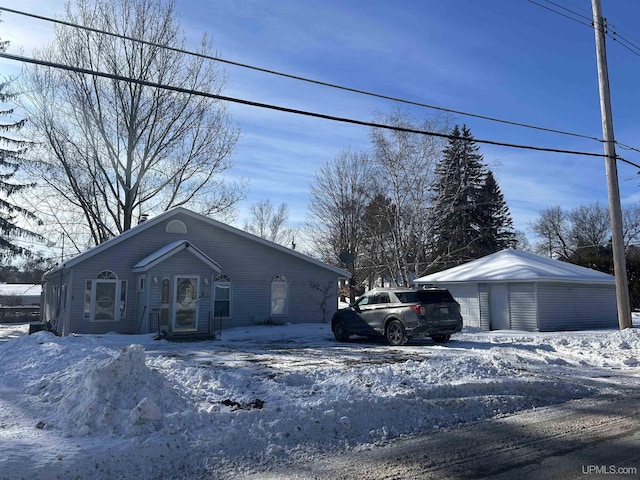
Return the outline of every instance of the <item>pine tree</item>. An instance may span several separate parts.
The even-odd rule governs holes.
[[[21,160],[27,149],[29,142],[20,138],[18,133],[26,123],[26,119],[13,120],[14,108],[7,106],[17,95],[10,91],[11,80],[0,83],[0,133],[0,261],[15,255],[23,255],[27,256],[31,253],[26,249],[17,245],[14,240],[19,237],[40,238],[38,235],[22,227],[18,223],[20,219],[27,218],[35,220],[35,215],[25,209],[10,202],[10,197],[30,185],[18,182],[15,176],[20,164]],[[4,52],[8,46],[8,41],[0,41],[0,51]]]
[[[482,191],[486,176],[486,169],[482,162],[483,158],[468,128],[464,124],[461,131],[456,124],[451,134],[452,137],[443,152],[443,157],[436,167],[436,180],[433,187],[434,199],[432,210],[432,220],[436,226],[436,235],[433,257],[439,259],[438,263],[441,269],[463,263],[477,257],[475,250],[481,239],[481,232],[479,226],[481,213],[477,206],[482,196]]]
[[[488,170],[481,192],[481,197],[476,205],[478,210],[480,222],[479,225],[481,236],[481,240],[474,249],[474,256],[479,257],[493,253],[508,248],[512,248],[516,245],[517,241],[512,219],[507,204],[496,180],[492,172]]]

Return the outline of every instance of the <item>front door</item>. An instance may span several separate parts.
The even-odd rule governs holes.
[[[174,289],[175,295],[174,300],[173,331],[197,331],[198,327],[197,323],[198,313],[199,285],[199,278],[195,276],[178,276],[175,278]]]

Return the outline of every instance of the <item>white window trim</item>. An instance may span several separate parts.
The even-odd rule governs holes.
[[[223,289],[225,288],[229,290],[229,297],[228,301],[229,305],[229,315],[223,317],[214,317],[216,318],[229,319],[232,317],[233,307],[233,295],[232,282],[229,276],[223,274],[217,276],[213,286],[213,293],[212,312],[215,316],[215,312],[217,287]],[[225,280],[218,280],[224,276]]]
[[[288,315],[289,299],[289,294],[288,281],[285,275],[281,274],[274,276],[271,282],[270,309],[270,315],[276,317],[280,317]],[[274,313],[274,285],[280,285],[284,286],[284,301],[283,312]]]
[[[113,274],[116,278],[97,278],[86,281],[91,281],[90,305],[89,316],[84,318],[86,321],[98,323],[109,323],[118,322],[125,318],[126,318],[127,298],[127,291],[128,281],[117,278],[117,275]],[[114,315],[113,319],[95,319],[96,307],[96,290],[98,284],[115,284]],[[122,288],[124,288],[124,308],[121,308],[121,302],[123,293]],[[104,272],[100,272],[99,277]],[[85,280],[85,290],[86,288],[86,282]]]

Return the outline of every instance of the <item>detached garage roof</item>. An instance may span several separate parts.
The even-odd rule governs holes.
[[[499,282],[564,281],[587,283],[615,284],[615,276],[583,267],[522,251],[509,249],[492,254],[462,265],[416,279],[414,283],[419,284],[443,282]]]

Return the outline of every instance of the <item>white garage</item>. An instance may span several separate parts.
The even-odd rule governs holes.
[[[460,304],[465,326],[476,327],[485,330],[502,330],[549,331],[618,328],[615,282],[614,276],[583,267],[526,252],[508,249],[453,268],[416,279],[415,285],[435,285],[448,288]]]

